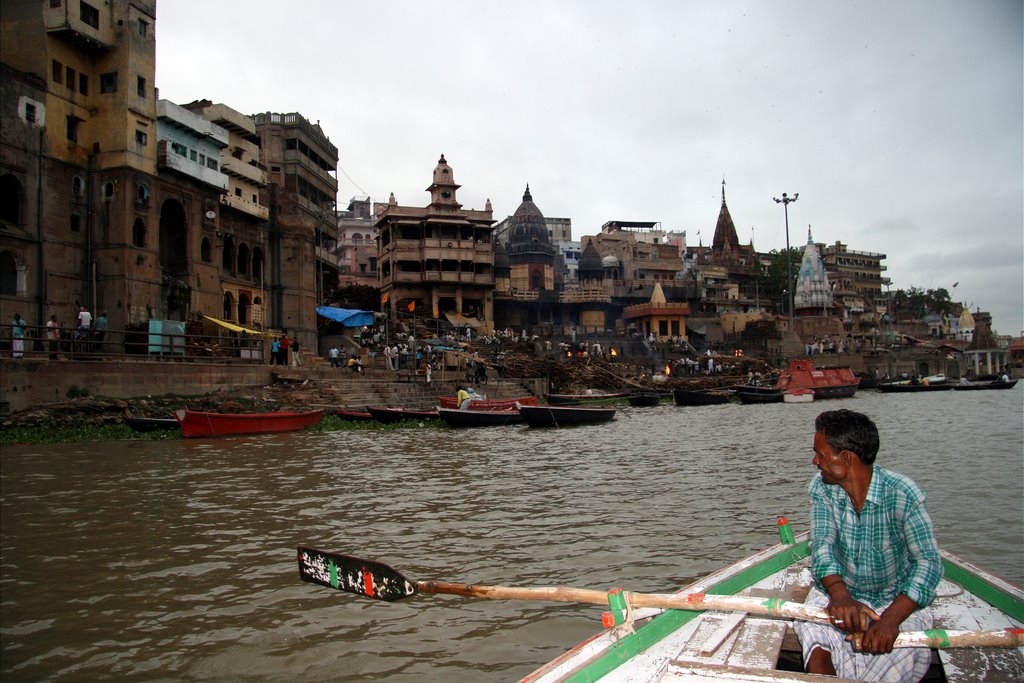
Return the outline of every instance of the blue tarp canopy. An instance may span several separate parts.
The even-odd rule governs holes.
[[[369,326],[374,324],[374,313],[370,311],[366,311],[351,309],[344,309],[332,307],[316,307],[316,313],[321,316],[340,323],[346,327],[356,327]]]

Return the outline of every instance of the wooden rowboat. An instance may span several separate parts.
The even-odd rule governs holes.
[[[367,411],[360,411],[344,409],[338,409],[335,414],[344,421],[374,421],[375,418]]]
[[[741,388],[736,388],[735,394],[743,404],[753,404],[774,403],[783,402],[784,398],[782,392],[776,390],[764,391],[748,391]]]
[[[955,384],[951,386],[953,390],[961,391],[982,390],[1007,389],[1012,389],[1017,383],[1017,379],[1006,382],[1000,380],[981,382],[974,382],[967,384]]]
[[[178,410],[174,413],[181,426],[183,436],[187,438],[296,431],[308,426],[320,423],[325,410],[318,410],[306,412],[285,412],[234,414],[201,412],[186,410]]]
[[[957,385],[948,383],[931,384],[921,383],[914,384],[909,382],[883,382],[876,385],[876,390],[883,393],[911,393],[926,392],[943,391],[955,389]]]
[[[699,406],[725,404],[729,402],[733,394],[732,390],[685,390],[677,389],[673,391],[673,397],[677,406]]]
[[[614,624],[523,678],[519,683],[552,683],[556,681],[606,681],[655,682],[721,680],[790,683],[817,681],[824,683],[838,679],[803,673],[799,644],[792,629],[793,618],[810,619],[813,608],[800,604],[812,585],[806,532],[789,542],[776,545],[693,583],[672,595],[609,594]],[[932,610],[936,629],[900,636],[904,647],[911,641],[933,648],[933,664],[927,680],[961,683],[986,680],[1024,680],[1024,599],[1023,591],[942,550],[944,573]],[[681,609],[642,607],[654,598],[676,597]],[[956,647],[958,638],[961,644],[1002,643],[1000,647]],[[705,599],[718,602],[720,606],[704,611],[692,611],[705,605]],[[731,601],[743,599],[759,612],[744,606],[728,607]],[[634,606],[630,615],[625,609],[626,603]],[[719,602],[718,597],[735,596]]]
[[[662,397],[659,393],[640,393],[638,394],[630,395],[628,398],[629,405],[635,407],[649,407],[659,405]]]
[[[367,406],[367,411],[374,419],[383,424],[388,424],[405,420],[412,420],[416,421],[434,419],[439,418],[439,413],[437,409],[425,410],[391,407]]]
[[[785,683],[834,682],[837,678],[803,673],[800,646],[792,628],[794,620],[829,622],[824,608],[802,604],[813,583],[809,564],[808,532],[794,537],[784,517],[779,527],[782,542],[690,584],[675,593],[633,593],[616,589],[610,592],[565,586],[515,587],[410,579],[381,562],[304,547],[297,548],[300,580],[388,603],[424,594],[443,594],[495,600],[536,600],[584,603],[611,607],[602,620],[606,628],[523,678],[519,683],[551,683],[567,681],[606,681],[642,683],[720,680]],[[934,629],[899,634],[894,647],[930,647],[933,665],[926,681],[953,683],[1024,680],[1024,591],[942,550],[943,574],[932,609]]]
[[[514,408],[510,410],[482,410],[468,409],[464,410],[440,407],[438,411],[440,418],[446,422],[449,426],[455,428],[501,426],[521,423],[523,418],[519,411]]]
[[[539,399],[535,396],[525,396],[521,397],[508,399],[473,399],[468,410],[476,411],[499,410],[514,410],[519,405],[537,405]],[[457,397],[449,396],[439,396],[439,406],[442,408],[459,409],[459,406]]]
[[[610,407],[555,406],[520,406],[519,411],[526,423],[532,427],[557,427],[605,422],[612,420],[617,412],[616,408]]]
[[[626,398],[631,394],[625,393],[606,393],[594,391],[577,394],[546,394],[545,399],[549,405],[558,406],[570,406],[609,400],[622,399]]]
[[[164,430],[178,430],[182,427],[179,422],[175,417],[165,418],[143,417],[127,416],[123,418],[124,424],[128,425],[134,432],[145,433]]]

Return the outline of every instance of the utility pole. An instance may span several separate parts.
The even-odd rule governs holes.
[[[799,193],[795,193],[791,198],[784,192],[781,199],[777,198],[773,198],[776,203],[781,203],[784,205],[786,237],[787,284],[789,311],[789,318],[790,328],[791,332],[793,328],[793,310],[794,302],[793,293],[794,285],[792,276],[790,247],[788,221],[788,205],[793,202],[797,201]]]

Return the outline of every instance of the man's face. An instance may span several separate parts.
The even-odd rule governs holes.
[[[846,477],[848,470],[848,462],[849,452],[843,451],[836,451],[828,444],[824,432],[815,432],[814,443],[814,455],[812,462],[820,471],[823,483],[830,485],[836,485]]]

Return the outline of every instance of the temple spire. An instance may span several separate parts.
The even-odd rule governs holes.
[[[726,205],[726,197],[725,190],[726,182],[724,177],[723,175],[722,186],[722,206],[725,207]]]

